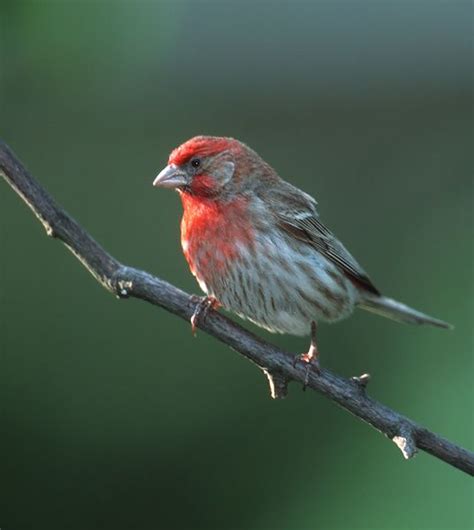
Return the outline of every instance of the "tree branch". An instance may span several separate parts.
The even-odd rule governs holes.
[[[215,337],[243,355],[262,369],[269,379],[272,397],[279,398],[286,396],[288,381],[295,381],[303,383],[307,380],[306,386],[321,393],[389,437],[399,448],[406,459],[410,458],[420,449],[474,476],[474,454],[430,431],[404,416],[369,397],[366,393],[368,374],[352,379],[346,379],[322,368],[319,374],[313,369],[306,378],[306,367],[301,363],[294,364],[292,355],[264,341],[223,315],[211,309],[205,317],[198,322],[198,327]],[[196,298],[168,283],[143,271],[124,265],[109,254],[70,216],[26,170],[7,145],[0,141],[0,173],[32,210],[45,228],[48,235],[60,239],[102,285],[108,290],[120,298],[135,297],[161,307],[184,319],[189,321],[197,305]]]

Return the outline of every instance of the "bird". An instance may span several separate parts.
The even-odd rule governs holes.
[[[194,330],[197,323],[211,307],[215,309],[221,307],[271,332],[311,337],[309,351],[297,357],[308,364],[313,363],[319,372],[319,352],[316,339],[317,322],[338,322],[351,315],[357,307],[397,321],[412,324],[426,324],[442,328],[452,328],[450,324],[430,316],[382,294],[362,267],[341,242],[320,220],[316,199],[280,177],[276,171],[245,143],[233,138],[200,135],[190,139],[171,151],[166,167],[153,180],[154,187],[174,189],[179,193],[183,208],[181,223],[181,246],[191,271],[205,295],[190,320]]]

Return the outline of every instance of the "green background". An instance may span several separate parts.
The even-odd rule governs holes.
[[[472,399],[473,308],[472,3],[457,1],[249,2],[26,2],[3,0],[0,4],[0,134],[56,199],[118,259],[156,274],[190,292],[199,292],[179,249],[180,199],[169,191],[152,189],[151,183],[172,148],[197,133],[235,136],[251,145],[286,178],[318,198],[322,218],[349,247],[383,292],[455,324],[454,332],[405,326],[359,312],[341,324],[320,327],[319,340],[324,366],[347,376],[371,372],[370,393],[377,399],[464,446],[473,448]],[[264,375],[246,360],[201,332],[193,339],[189,324],[137,300],[118,301],[101,288],[61,244],[46,237],[42,227],[5,183],[0,183],[1,509],[1,529],[283,529],[472,529],[472,481],[459,471],[423,453],[406,463],[394,444],[326,399],[293,383],[286,401],[270,401]],[[296,353],[306,351],[307,339],[257,333]]]

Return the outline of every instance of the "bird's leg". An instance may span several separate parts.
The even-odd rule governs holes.
[[[311,326],[311,338],[310,347],[307,353],[300,354],[295,357],[294,364],[295,366],[297,361],[301,361],[307,363],[306,369],[305,378],[303,386],[303,390],[305,390],[309,380],[309,374],[312,366],[319,375],[320,372],[319,353],[316,341],[316,334],[317,326],[315,321],[312,321]]]
[[[193,297],[199,299],[199,303],[197,304],[193,314],[190,320],[191,324],[192,330],[193,335],[196,335],[198,321],[205,318],[210,308],[215,309],[220,308],[220,304],[217,299],[211,296],[197,297]]]

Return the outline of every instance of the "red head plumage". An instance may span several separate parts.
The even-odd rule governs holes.
[[[170,164],[181,165],[187,163],[193,156],[200,156],[204,157],[214,155],[229,148],[238,143],[237,141],[231,138],[207,136],[197,136],[192,138],[173,150],[170,155],[168,162]]]

